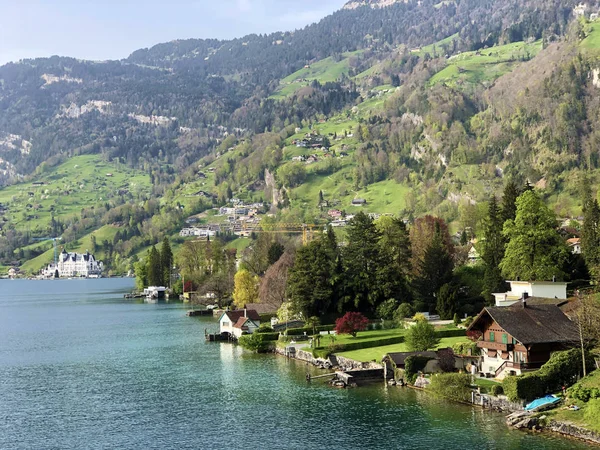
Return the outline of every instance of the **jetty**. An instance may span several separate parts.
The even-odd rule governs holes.
[[[213,314],[212,310],[206,309],[204,310],[189,310],[186,312],[186,316],[190,317],[203,316],[212,316]]]

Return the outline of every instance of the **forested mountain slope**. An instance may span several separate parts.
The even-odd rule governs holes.
[[[72,210],[49,210],[52,204],[27,195],[3,196],[4,236],[0,238],[0,257],[4,263],[21,261],[37,254],[14,251],[30,244],[33,237],[65,233],[72,242],[102,226],[124,227],[114,243],[125,268],[144,246],[178,231],[185,217],[225,203],[230,197],[271,202],[281,218],[323,223],[329,207],[353,212],[352,199],[365,199],[369,212],[390,212],[410,218],[432,211],[460,227],[474,227],[478,207],[499,189],[506,177],[538,184],[561,215],[578,214],[578,205],[568,194],[575,191],[574,171],[597,169],[598,75],[597,51],[600,47],[598,23],[575,17],[577,1],[504,0],[406,1],[383,6],[353,4],[299,31],[247,36],[229,41],[191,39],[166,43],[137,51],[123,61],[92,62],[60,57],[22,61],[0,67],[0,181],[26,193],[31,183],[76,155],[94,155],[113,167],[146,172],[153,188],[133,190],[115,187],[109,196],[89,198],[88,222],[81,226]],[[585,18],[598,11],[597,2],[586,3]],[[106,217],[107,208],[117,210],[116,217]],[[200,199],[198,191],[211,194]]]

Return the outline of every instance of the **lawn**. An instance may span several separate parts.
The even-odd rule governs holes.
[[[456,33],[452,35],[439,41],[429,45],[423,47],[418,51],[412,52],[415,54],[420,56],[424,56],[425,54],[429,53],[431,57],[443,56],[443,50],[442,46],[445,45],[451,46],[453,40],[458,38],[460,34]]]
[[[407,347],[406,343],[400,343],[389,345],[369,348],[345,352],[337,353],[341,356],[363,362],[374,361],[381,361],[381,359],[386,353],[393,352],[404,352],[409,351]],[[454,337],[442,338],[438,347],[441,348],[451,347],[455,344],[467,341],[466,337],[458,336],[460,337]],[[336,339],[336,344],[339,343]]]

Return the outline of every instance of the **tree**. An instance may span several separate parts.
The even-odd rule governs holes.
[[[168,237],[165,236],[163,240],[160,252],[160,256],[162,271],[163,272],[162,279],[162,285],[170,287],[171,283],[171,269],[173,265],[173,255],[169,241]]]
[[[435,329],[428,321],[419,320],[407,330],[406,337],[406,343],[409,351],[424,351],[435,348],[439,345],[440,339],[436,336]]]
[[[457,308],[457,291],[448,283],[443,285],[440,289],[437,294],[436,309],[442,320],[448,320],[452,318],[456,312]]]
[[[411,264],[413,276],[418,276],[427,249],[431,244],[436,234],[440,236],[441,241],[448,254],[454,256],[454,249],[447,225],[443,219],[429,215],[426,215],[415,220],[415,221],[409,232],[411,248]]]
[[[147,273],[147,264],[143,261],[138,261],[134,263],[134,271],[136,279],[135,284],[136,282],[136,288],[138,291],[142,291],[148,286]]]
[[[147,263],[147,281],[149,286],[162,286],[163,277],[160,258],[160,254],[154,245],[150,250],[148,254]]]
[[[378,286],[381,291],[382,297],[394,301],[393,309],[395,309],[403,302],[409,302],[413,299],[409,286],[408,277],[410,273],[410,259],[411,255],[409,235],[404,222],[400,219],[387,216],[382,216],[375,224],[381,236],[379,243],[379,251],[381,261],[377,273]]]
[[[233,301],[237,308],[244,308],[247,303],[253,303],[257,301],[258,297],[258,291],[259,279],[257,276],[253,275],[246,269],[241,269],[235,274],[234,281]]]
[[[261,303],[270,304],[278,307],[286,300],[286,293],[289,270],[293,265],[294,261],[294,255],[290,252],[285,252],[276,263],[269,267],[261,281],[259,289],[259,296]]]
[[[509,220],[514,220],[516,215],[516,201],[520,194],[519,190],[516,184],[513,180],[509,180],[505,186],[503,194],[501,212],[502,224]]]
[[[320,325],[320,318],[316,316],[312,316],[308,318],[307,317],[305,324],[306,327],[311,327],[313,330],[313,335],[317,335],[316,327]]]
[[[547,280],[564,275],[561,269],[562,265],[568,254],[567,248],[556,229],[556,219],[554,214],[533,191],[526,191],[517,200],[517,210],[515,220],[509,220],[504,224],[503,235],[508,241],[504,258],[500,264],[503,275],[508,278],[534,281],[535,280]]]
[[[442,242],[441,236],[437,233],[433,238],[426,250],[423,259],[420,264],[418,277],[414,279],[415,296],[421,303],[421,307],[427,308],[428,312],[434,312],[436,306],[436,295],[442,286],[452,281],[453,273],[453,264],[452,257],[448,254],[447,249]]]
[[[334,310],[335,302],[334,280],[336,279],[337,261],[336,255],[332,250],[326,234],[297,250],[294,265],[289,270],[289,274],[287,282],[287,294],[295,310],[302,313],[304,317],[319,316]]]
[[[369,321],[364,315],[359,312],[347,312],[343,317],[336,319],[336,323],[335,330],[337,334],[349,334],[354,337],[356,337],[358,332],[366,330],[368,326]]]
[[[482,295],[487,303],[490,305],[493,299],[492,293],[501,291],[504,286],[505,282],[500,268],[500,264],[503,258],[505,250],[505,240],[502,234],[503,228],[503,222],[501,212],[495,196],[492,196],[488,208],[488,212],[487,216],[483,222],[483,238],[480,245],[481,257],[485,269],[484,276],[484,287]]]
[[[581,243],[582,253],[589,270],[595,281],[600,281],[600,207],[597,200],[592,198],[588,183],[588,189],[584,188],[583,215],[584,219],[581,234]]]
[[[382,268],[382,262],[379,242],[381,238],[381,234],[374,224],[372,219],[363,212],[359,212],[349,223],[347,227],[347,244],[342,253],[342,263],[344,278],[344,304],[351,304],[351,307],[363,312],[373,313],[379,304],[385,299],[378,283],[378,274]]]
[[[584,378],[587,374],[586,365],[586,353],[591,347],[600,343],[600,301],[593,295],[584,295],[577,291],[578,298],[575,311],[570,318],[576,323],[579,333],[580,343],[582,355],[583,369]]]
[[[281,243],[277,242],[273,242],[270,246],[268,250],[267,259],[268,265],[270,266],[276,263],[283,254],[285,250],[285,248]]]

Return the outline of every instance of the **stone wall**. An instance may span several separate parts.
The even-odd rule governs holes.
[[[517,403],[509,401],[506,396],[496,396],[485,394],[478,394],[477,392],[473,392],[472,401],[473,404],[481,406],[485,408],[491,409],[502,412],[509,412],[522,411],[524,407],[523,403]]]
[[[600,444],[600,434],[589,430],[584,429],[574,425],[567,423],[560,422],[552,420],[548,423],[547,428],[552,431],[575,438],[584,440],[598,444]]]

